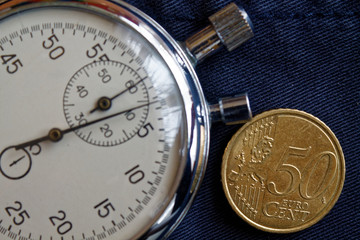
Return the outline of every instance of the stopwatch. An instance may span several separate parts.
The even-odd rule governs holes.
[[[14,0],[1,2],[0,8],[0,238],[18,240],[84,240],[158,238],[166,238],[185,215],[199,187],[205,171],[209,147],[209,131],[211,122],[221,120],[230,123],[242,121],[252,117],[246,94],[224,99],[212,105],[206,102],[193,67],[224,44],[230,51],[252,36],[250,21],[244,11],[232,4],[210,17],[211,24],[184,42],[177,42],[148,16],[125,2],[101,0],[65,1],[37,1]]]

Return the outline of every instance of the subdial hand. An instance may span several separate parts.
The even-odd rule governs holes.
[[[20,161],[25,158],[25,155],[16,160],[12,162],[9,166],[12,167],[14,165],[15,165]]]
[[[145,77],[136,82],[132,85],[128,87],[112,97],[111,98],[104,96],[99,99],[96,104],[96,107],[89,112],[92,113],[93,113],[98,110],[104,111],[110,109],[110,108],[112,105],[112,101],[116,98],[120,96],[126,92],[129,91],[145,80],[148,77]]]
[[[44,141],[48,141],[57,142],[61,140],[65,134],[78,130],[97,123],[126,113],[133,110],[148,106],[157,102],[159,101],[154,101],[145,104],[139,105],[135,107],[129,108],[113,114],[105,116],[104,117],[93,120],[81,125],[75,127],[71,127],[63,130],[56,128],[51,129],[47,135],[42,137],[31,140],[14,146],[15,150],[23,149],[29,146],[31,146]]]

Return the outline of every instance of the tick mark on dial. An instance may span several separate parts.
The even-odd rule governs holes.
[[[87,77],[90,77],[88,73],[84,68],[83,70],[84,72]]]
[[[125,130],[123,130],[123,132],[126,138],[129,139],[129,137]]]
[[[124,72],[125,68],[125,64],[124,66],[121,72],[120,71],[120,76],[122,76]]]
[[[90,131],[86,139],[86,141],[89,141],[90,137],[92,133],[92,131]]]

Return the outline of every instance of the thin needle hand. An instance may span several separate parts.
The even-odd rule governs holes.
[[[16,150],[22,149],[35,144],[45,141],[49,141],[56,142],[60,141],[65,134],[78,130],[97,123],[117,116],[133,110],[148,106],[157,102],[158,101],[154,101],[152,102],[151,102],[134,107],[106,116],[90,121],[85,124],[80,125],[75,127],[71,127],[63,130],[56,128],[51,129],[47,135],[42,137],[31,140],[14,146]]]
[[[24,158],[25,158],[25,155],[16,160],[12,163],[9,165],[11,167],[16,164]]]
[[[132,86],[123,90],[117,94],[110,98],[105,96],[100,98],[97,102],[96,105],[96,107],[90,111],[90,113],[94,113],[95,111],[100,110],[104,111],[109,109],[111,107],[112,103],[112,101],[116,98],[120,96],[126,92],[130,90],[134,87],[138,85],[140,83],[144,81],[147,77],[145,77],[141,79]]]

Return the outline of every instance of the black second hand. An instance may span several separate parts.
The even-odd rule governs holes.
[[[159,101],[154,101],[145,104],[130,108],[101,118],[88,122],[85,124],[81,125],[71,128],[71,127],[64,130],[56,129],[61,136],[60,135],[58,140],[60,140],[62,136],[70,132],[76,131],[77,130],[94,124],[111,118],[139,108],[145,107],[155,103]],[[29,146],[36,144],[40,142],[50,140],[54,142],[56,141],[52,140],[50,135],[51,129],[49,133],[49,134],[45,136],[32,140],[19,144],[14,146],[16,150],[22,149]]]
[[[131,89],[131,87],[129,88],[127,88],[123,90],[117,94],[110,98],[107,98],[111,101],[120,96]],[[132,86],[132,87],[136,86],[140,83],[144,81],[146,78],[147,80],[147,76],[141,79]],[[97,106],[89,112],[91,113],[95,112],[95,111],[100,109],[99,105],[97,102]]]

